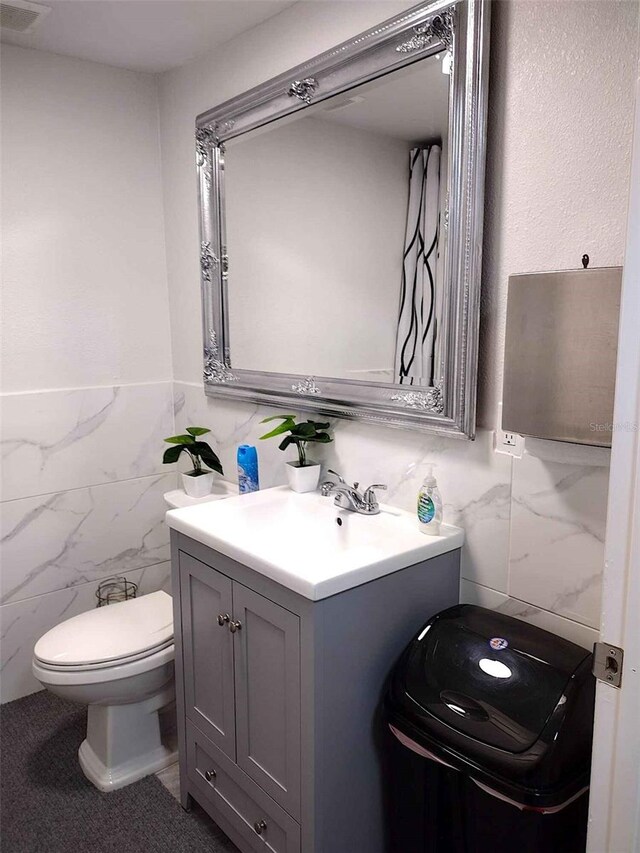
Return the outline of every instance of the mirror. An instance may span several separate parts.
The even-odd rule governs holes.
[[[441,314],[445,228],[449,74],[442,71],[449,58],[438,54],[408,68],[350,90],[228,143],[225,161],[227,247],[230,280],[228,308],[231,368],[369,381],[433,385]]]
[[[196,130],[202,229],[201,259],[206,393],[309,409],[313,411],[472,437],[475,429],[475,393],[486,85],[486,3],[425,4],[199,117]]]

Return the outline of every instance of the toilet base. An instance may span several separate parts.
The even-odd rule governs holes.
[[[106,792],[121,788],[160,770],[178,761],[173,685],[160,693],[137,703],[122,705],[90,705],[88,709],[87,736],[80,746],[78,753],[80,765],[84,774],[91,783],[101,791]]]
[[[85,776],[95,787],[104,792],[115,790],[126,786],[158,771],[178,761],[178,752],[167,747],[163,746],[145,756],[145,760],[134,759],[124,762],[116,767],[108,767],[99,759],[85,738],[79,749],[78,755],[81,768]]]

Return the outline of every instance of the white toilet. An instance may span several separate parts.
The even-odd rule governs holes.
[[[87,734],[79,749],[80,764],[85,775],[99,790],[108,791],[125,786],[176,761],[177,749],[171,724],[174,698],[173,662],[174,658],[172,600],[166,592],[159,591],[147,595],[80,614],[56,626],[40,638],[35,647],[32,667],[35,677],[49,690],[66,699],[88,705]]]

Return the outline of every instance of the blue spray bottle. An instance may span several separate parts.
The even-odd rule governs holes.
[[[237,463],[239,490],[240,494],[252,492],[259,490],[258,460],[256,447],[248,445],[240,445],[237,451]]]

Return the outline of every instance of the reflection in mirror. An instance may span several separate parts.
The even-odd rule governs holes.
[[[440,376],[443,340],[441,320],[446,297],[446,209],[447,203],[450,55],[443,52],[228,141],[225,162],[226,230],[229,264],[228,311],[231,368],[372,382],[433,386]]]

